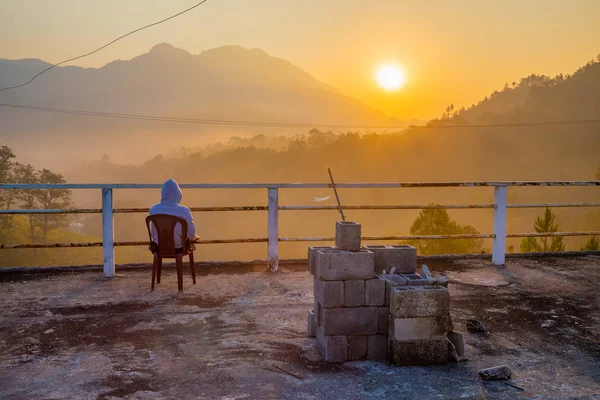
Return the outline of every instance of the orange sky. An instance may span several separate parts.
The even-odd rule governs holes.
[[[375,108],[403,119],[426,119],[439,116],[447,105],[468,106],[509,82],[532,73],[555,75],[560,72],[571,72],[600,53],[600,0],[505,0],[498,2],[477,0],[412,2],[395,0],[362,1],[354,0],[252,0],[210,0],[197,9],[176,19],[141,32],[74,64],[89,67],[98,67],[114,59],[128,59],[145,52],[157,43],[167,42],[195,53],[218,46],[235,44],[250,48],[261,48],[270,54],[286,59],[327,83]],[[50,2],[34,1],[0,2],[0,58],[39,58],[49,62],[57,62],[91,50],[126,32],[174,13],[194,4],[196,0],[165,1],[153,0],[104,1],[54,0]],[[376,68],[386,61],[402,65],[406,71],[407,83],[400,91],[387,92],[377,86],[374,77]]]

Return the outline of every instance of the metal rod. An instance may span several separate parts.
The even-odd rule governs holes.
[[[341,204],[337,191],[335,183],[330,168],[328,168],[328,172],[330,177],[331,183],[332,186],[335,194],[338,206],[338,209],[342,219],[342,221],[345,221],[345,218]]]

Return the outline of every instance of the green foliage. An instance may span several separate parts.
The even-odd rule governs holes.
[[[462,234],[480,234],[475,228],[469,225],[460,225],[451,219],[446,209],[423,209],[413,223],[410,229],[410,235],[439,235]],[[455,239],[425,240],[410,240],[409,243],[417,248],[419,253],[423,255],[438,254],[464,254],[479,253],[482,249],[483,239],[478,238],[476,239]]]
[[[76,248],[36,249],[35,253],[32,249],[10,249],[0,250],[0,267],[21,266],[56,266],[102,264],[102,247],[94,248]],[[0,228],[0,236],[4,235],[7,243],[14,243],[25,244],[32,243],[30,235],[30,222],[27,216],[20,215],[13,217],[13,222],[11,228],[8,232]],[[47,243],[65,243],[100,242],[101,238],[78,233],[63,229],[56,229],[48,232]],[[115,248],[116,258],[119,263],[150,262],[151,256],[146,248],[129,247],[123,248]],[[36,237],[41,236],[41,227],[35,227]]]
[[[595,250],[600,250],[600,243],[599,239],[595,236],[591,236],[585,244],[581,249],[582,251]]]
[[[538,252],[542,251],[544,252],[551,251],[549,252],[564,251],[563,236],[549,236],[547,237],[541,237],[540,242],[534,237],[527,237],[522,240],[520,246],[522,252]],[[544,215],[535,219],[534,224],[534,228],[537,233],[552,233],[558,231],[559,225],[556,221],[556,218],[549,207],[546,207]]]

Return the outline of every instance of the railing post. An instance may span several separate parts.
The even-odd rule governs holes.
[[[268,191],[268,266],[271,272],[278,272],[278,197],[278,188],[269,188]]]
[[[103,246],[104,277],[112,278],[115,274],[114,238],[113,202],[113,197],[112,188],[102,189],[102,224]]]
[[[495,206],[494,215],[494,221],[493,230],[495,237],[493,240],[492,257],[492,263],[495,265],[505,265],[506,230],[507,218],[506,219],[507,209],[507,187],[494,187],[494,202]]]

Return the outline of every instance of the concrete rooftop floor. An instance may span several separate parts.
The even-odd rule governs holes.
[[[468,361],[440,367],[394,367],[381,362],[353,362],[341,365],[323,363],[315,347],[315,340],[306,337],[306,314],[313,304],[312,279],[303,266],[286,267],[278,274],[263,273],[264,267],[239,267],[199,268],[198,285],[192,286],[188,270],[184,276],[184,293],[178,293],[173,268],[167,268],[156,292],[150,292],[150,270],[119,270],[117,279],[103,280],[100,272],[13,274],[0,273],[0,398],[47,399],[80,398],[189,399],[430,399],[437,398],[492,399],[536,398],[551,399],[600,399],[600,304],[599,299],[600,257],[511,259],[505,268],[493,268],[483,261],[439,261],[427,263],[432,271],[450,276],[451,310],[455,329],[464,332],[466,317],[477,316],[491,331],[490,336],[468,335]],[[479,369],[507,363],[514,371],[512,383],[523,390],[498,382],[481,382],[476,375]]]

